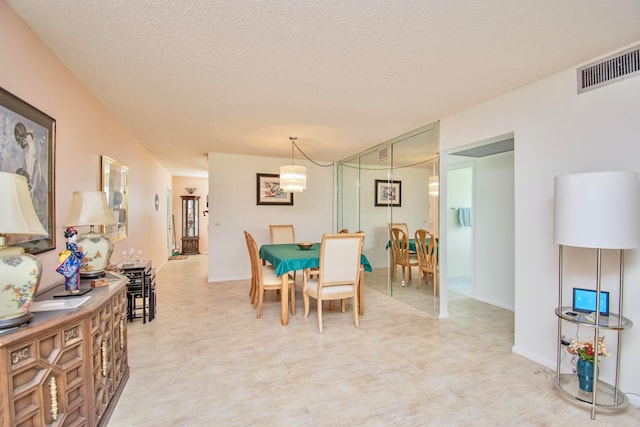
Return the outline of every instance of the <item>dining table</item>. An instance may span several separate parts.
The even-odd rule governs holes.
[[[281,322],[284,327],[288,324],[288,287],[289,273],[293,271],[302,270],[310,268],[316,268],[320,266],[320,243],[315,243],[308,249],[300,249],[297,244],[265,244],[260,247],[259,254],[261,259],[267,261],[274,267],[276,275],[282,277],[281,306]],[[359,314],[364,316],[364,276],[363,271],[371,272],[372,268],[366,256],[361,253],[361,264],[364,268],[359,270],[361,273],[358,291],[359,307]]]

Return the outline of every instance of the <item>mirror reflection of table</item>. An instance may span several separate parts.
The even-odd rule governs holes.
[[[320,243],[315,243],[310,249],[306,250],[301,249],[295,244],[265,244],[260,247],[260,258],[267,261],[273,265],[276,274],[282,278],[281,304],[281,322],[285,327],[288,323],[288,294],[287,289],[289,272],[311,268],[317,268],[320,264]],[[364,315],[364,275],[361,270],[360,282],[358,290],[359,308],[359,315]],[[372,268],[366,256],[362,253],[361,258],[361,263],[365,271],[371,272]]]

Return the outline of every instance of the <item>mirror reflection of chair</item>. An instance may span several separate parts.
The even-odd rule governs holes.
[[[391,231],[392,259],[393,258],[391,277],[395,279],[397,266],[402,267],[402,275],[403,281],[405,276],[405,270],[408,270],[408,280],[410,283],[412,274],[411,269],[418,266],[418,260],[416,254],[409,251],[409,240],[407,234],[402,229],[393,227]]]
[[[267,290],[282,290],[282,278],[276,275],[273,266],[266,266],[261,264],[259,254],[258,247],[252,235],[245,231],[245,236],[251,262],[252,276],[250,295],[252,295],[252,302],[257,309],[256,318],[260,318],[262,311],[264,292]],[[291,314],[295,315],[296,311],[295,304],[295,282],[293,278],[289,277],[288,283],[291,294]]]
[[[438,260],[436,244],[437,240],[433,234],[423,229],[418,229],[415,234],[415,242],[417,251],[419,268],[419,274],[417,281],[416,290],[420,287],[422,278],[424,278],[425,286],[428,284],[428,276],[431,275],[433,282],[433,289],[434,297],[437,296],[438,291],[437,278]]]
[[[305,270],[303,285],[304,317],[308,317],[309,311],[309,297],[317,299],[318,325],[319,332],[323,332],[322,313],[322,301],[351,298],[355,326],[359,328],[358,291],[361,276],[360,271],[362,247],[363,247],[364,235],[360,233],[344,234],[323,234],[320,252],[320,270],[317,278],[310,277],[309,269]]]

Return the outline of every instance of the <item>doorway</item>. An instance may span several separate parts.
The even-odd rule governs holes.
[[[510,135],[490,142],[447,154],[447,223],[446,282],[447,289],[456,292],[460,283],[465,281],[466,271],[470,276],[470,286],[467,286],[469,298],[513,311],[515,306],[515,261],[514,257],[515,239],[514,182],[514,138]],[[468,224],[461,220],[461,209],[469,209]],[[447,299],[452,300],[453,295]]]

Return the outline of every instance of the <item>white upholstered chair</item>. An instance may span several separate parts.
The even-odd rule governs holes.
[[[359,328],[358,297],[358,287],[360,283],[360,265],[364,234],[359,233],[323,234],[320,252],[320,262],[319,273],[317,277],[311,277],[309,269],[305,270],[303,285],[304,316],[308,318],[310,298],[317,299],[318,325],[319,332],[323,332],[322,313],[322,301],[351,298],[355,326]]]

